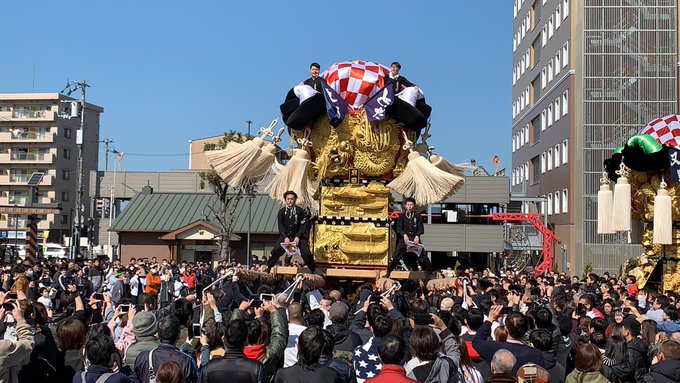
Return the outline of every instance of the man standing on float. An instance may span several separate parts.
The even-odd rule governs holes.
[[[391,260],[388,266],[387,272],[385,277],[388,278],[391,273],[406,256],[408,243],[412,241],[414,245],[421,245],[421,237],[424,233],[424,226],[422,218],[419,214],[415,212],[415,200],[409,197],[404,200],[404,213],[398,217],[394,225],[397,240],[395,249]],[[418,266],[429,273],[430,269],[430,262],[422,249],[418,258]]]
[[[308,235],[311,221],[309,211],[296,205],[297,195],[294,191],[288,191],[284,193],[285,206],[278,213],[278,222],[279,236],[277,244],[271,252],[267,265],[270,272],[281,256],[285,254],[285,250],[278,244],[283,243],[287,246],[293,244],[300,250],[300,254],[306,266],[314,273],[315,271],[315,264],[308,245]],[[288,255],[283,263],[288,265],[289,261]]]

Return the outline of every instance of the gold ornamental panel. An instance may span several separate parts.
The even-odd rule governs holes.
[[[338,127],[334,128],[330,125],[327,116],[323,116],[312,125],[310,139],[312,143],[311,154],[313,164],[310,170],[310,176],[315,180],[339,178],[345,178],[348,170],[352,168],[358,169],[362,176],[373,178],[394,178],[402,172],[407,162],[408,150],[403,150],[401,139],[402,124],[392,118],[388,118],[383,121],[371,123],[367,119],[365,110],[355,113],[350,113]],[[304,135],[304,131],[291,131],[291,143]],[[415,132],[407,131],[409,139],[415,141]]]
[[[359,184],[355,185],[349,184],[342,186],[323,186],[321,189],[321,199],[320,216],[331,216],[361,218],[375,218],[386,219],[388,215],[390,192],[388,188],[381,183],[375,183],[364,185]]]
[[[346,225],[322,223],[315,225],[314,251],[315,262],[342,265],[386,266],[388,261],[389,243],[389,227],[378,227],[373,223],[353,223]]]

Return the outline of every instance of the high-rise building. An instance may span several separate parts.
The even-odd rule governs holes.
[[[595,272],[617,271],[625,259],[642,254],[639,235],[618,234],[600,235],[596,233],[597,197],[604,160],[610,156],[613,150],[655,118],[677,113],[678,107],[676,63],[678,59],[677,39],[678,21],[677,0],[514,0],[512,94],[512,162],[511,183],[513,193],[545,198],[539,208],[564,244],[566,257],[557,252],[557,269],[580,273],[589,262]],[[524,210],[533,208],[526,203]]]
[[[41,218],[38,228],[40,238],[46,233],[49,241],[61,243],[65,236],[70,236],[71,228],[76,215],[74,209],[76,198],[78,148],[76,144],[77,131],[80,127],[80,118],[64,118],[60,117],[71,105],[65,102],[75,99],[56,93],[44,94],[0,94],[0,205],[27,205],[30,197],[27,182],[34,172],[44,172],[45,176],[39,185],[37,203],[61,203],[61,214],[51,214]],[[89,216],[90,202],[88,190],[90,171],[97,169],[98,161],[99,121],[103,108],[86,102],[83,138],[83,184],[84,226]],[[27,219],[27,215],[0,215],[0,232],[10,238],[23,238]]]

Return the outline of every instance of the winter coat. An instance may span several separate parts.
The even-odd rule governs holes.
[[[201,383],[226,382],[253,383],[264,383],[270,381],[261,363],[247,358],[240,351],[232,350],[227,350],[224,356],[212,359],[201,370]]]
[[[64,355],[59,350],[52,333],[49,328],[45,327],[42,330],[34,335],[35,345],[31,353],[29,363],[23,366],[19,372],[19,379],[23,382],[38,382],[45,379],[55,379],[59,368],[64,365]]]
[[[398,365],[388,365],[383,366],[378,376],[372,378],[367,380],[366,383],[416,383],[417,381],[407,378],[405,372],[404,368]]]
[[[29,358],[34,346],[34,337],[30,327],[23,318],[16,321],[17,341],[4,340],[0,340],[0,383],[13,383],[18,382],[18,374],[19,368],[24,362],[28,362]]]
[[[635,382],[634,373],[634,369],[628,361],[624,361],[623,363],[616,364],[612,366],[605,365],[604,370],[604,374],[607,378],[607,379],[613,383],[631,383]]]
[[[351,353],[355,348],[363,343],[361,337],[357,334],[351,331],[346,325],[333,323],[325,329],[330,332],[333,336],[334,340],[334,344],[333,351],[342,351]]]
[[[337,383],[337,375],[336,371],[329,367],[316,364],[317,365],[304,367],[299,365],[295,365],[291,367],[278,370],[274,379],[274,383]]]
[[[577,370],[573,370],[566,378],[566,383],[611,383],[605,376],[598,372],[581,373]]]
[[[444,379],[441,377],[446,377],[447,382],[459,371],[460,361],[460,351],[456,339],[449,329],[445,329],[439,335],[446,354],[441,354],[433,361],[429,361],[414,368],[407,375],[407,377],[425,383],[434,383],[439,382]]]
[[[130,345],[127,349],[125,358],[125,362],[127,365],[134,366],[137,356],[142,352],[146,350],[150,350],[155,348],[159,346],[160,342],[153,336],[145,336],[136,338],[135,342]]]
[[[268,343],[266,347],[266,352],[264,357],[261,361],[267,375],[270,379],[275,376],[277,367],[281,364],[285,349],[287,345],[288,337],[288,328],[287,326],[285,309],[280,308],[270,316],[271,326],[271,335]],[[243,311],[238,310],[234,310],[232,314],[231,320],[244,319]]]
[[[322,355],[319,360],[320,365],[329,367],[336,371],[337,375],[336,382],[341,383],[357,383],[355,372],[354,370],[346,361],[325,356]]]
[[[639,381],[642,377],[647,371],[647,356],[648,346],[645,341],[638,337],[634,337],[631,341],[627,343],[628,349],[628,358],[629,362],[634,369],[634,373],[635,381]]]
[[[680,360],[664,360],[651,366],[649,373],[643,376],[643,382],[648,383],[663,383],[680,382]]]
[[[550,375],[550,383],[564,383],[566,376],[565,368],[558,362],[556,356],[549,352],[542,352],[544,361],[544,367]]]
[[[73,383],[96,383],[101,376],[105,374],[112,374],[106,379],[105,383],[130,383],[133,381],[121,373],[113,373],[111,369],[107,367],[99,365],[91,365],[86,372],[79,373],[74,376]],[[84,373],[85,375],[85,380],[82,379]]]

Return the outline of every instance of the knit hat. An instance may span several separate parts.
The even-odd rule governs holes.
[[[339,301],[332,304],[329,311],[329,316],[330,318],[339,317],[344,319],[347,317],[349,309],[347,305],[343,302]]]
[[[157,321],[155,315],[149,312],[144,311],[136,313],[133,319],[132,324],[132,330],[136,337],[147,336],[154,336],[157,332]]]

